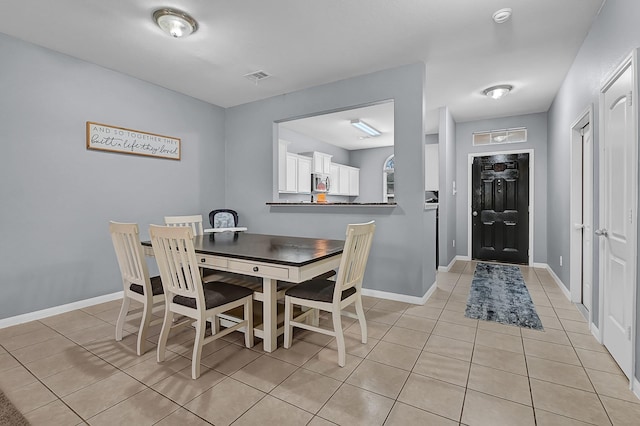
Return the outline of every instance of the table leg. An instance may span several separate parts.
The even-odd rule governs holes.
[[[273,352],[277,347],[277,297],[276,293],[277,287],[277,281],[269,278],[263,278],[263,330],[264,334],[263,343],[263,349],[267,352]]]

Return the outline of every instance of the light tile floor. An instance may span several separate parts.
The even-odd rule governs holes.
[[[170,355],[162,365],[155,362],[154,345],[160,326],[153,326],[146,355],[135,356],[136,318],[127,322],[128,333],[122,342],[114,342],[114,325],[119,309],[119,300],[0,330],[0,387],[34,425],[116,424],[199,425],[203,424],[341,425],[609,425],[640,424],[640,401],[630,392],[625,378],[604,347],[595,341],[579,311],[567,301],[546,270],[522,267],[523,274],[546,331],[540,332],[465,318],[464,311],[475,265],[471,262],[456,262],[451,272],[438,274],[438,289],[424,306],[364,297],[370,340],[365,346],[359,342],[360,326],[345,317],[348,360],[344,368],[338,367],[335,341],[329,337],[305,331],[296,334],[292,349],[264,353],[259,344],[251,350],[242,347],[242,335],[233,335],[204,347],[202,376],[196,381],[190,378],[190,358],[193,333],[190,329],[170,339]]]

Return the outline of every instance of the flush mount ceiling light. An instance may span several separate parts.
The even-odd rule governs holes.
[[[371,137],[376,137],[381,135],[381,132],[371,126],[363,121],[359,119],[353,119],[355,120],[351,120],[351,125],[364,132]]]
[[[510,8],[504,8],[495,12],[492,16],[493,19],[495,23],[500,24],[501,24],[509,20],[512,14],[512,9]]]
[[[157,9],[153,14],[153,19],[160,28],[174,38],[186,37],[196,31],[198,27],[197,22],[190,16],[184,12],[178,10],[167,8]]]
[[[514,87],[510,85],[497,85],[488,88],[483,91],[483,94],[494,99],[499,99],[507,95]]]

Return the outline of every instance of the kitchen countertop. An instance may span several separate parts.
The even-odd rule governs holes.
[[[344,207],[352,206],[359,207],[357,206],[366,207],[368,206],[373,207],[396,207],[398,203],[364,203],[342,202],[267,202],[266,205],[271,206],[324,206],[322,207],[331,206],[339,206]]]

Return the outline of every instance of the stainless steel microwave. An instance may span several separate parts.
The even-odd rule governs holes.
[[[327,174],[316,173],[311,175],[311,188],[312,192],[319,193],[326,193],[329,191],[331,182],[330,181],[330,176]]]

